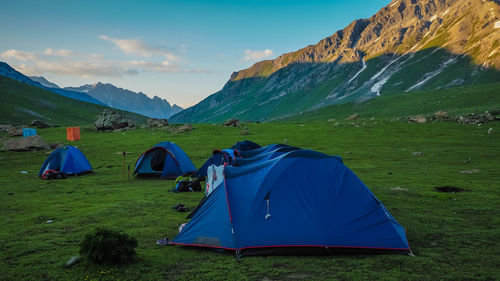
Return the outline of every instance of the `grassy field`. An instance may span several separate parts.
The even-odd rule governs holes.
[[[402,117],[422,114],[430,116],[437,111],[446,111],[452,116],[461,114],[466,115],[472,113],[483,113],[487,110],[500,110],[500,83],[489,83],[480,85],[450,88],[449,89],[388,94],[359,103],[355,102],[330,106],[286,118],[282,118],[282,121],[296,121],[327,120],[331,118],[345,118],[351,114],[358,113],[365,117]]]
[[[500,122],[486,124],[481,127],[448,123],[413,124],[362,118],[353,122],[343,122],[335,127],[332,122],[247,124],[250,136],[240,136],[240,128],[226,128],[219,125],[195,125],[195,131],[173,135],[162,129],[137,129],[125,132],[99,133],[83,127],[81,141],[73,142],[87,155],[96,173],[57,181],[41,181],[35,175],[49,152],[0,152],[0,280],[9,280],[301,280],[494,280],[500,278],[500,207],[499,171],[500,147]],[[225,148],[242,139],[250,139],[262,145],[282,142],[343,157],[344,161],[369,187],[407,231],[408,239],[415,257],[398,255],[287,256],[249,257],[237,259],[231,254],[173,246],[165,247],[155,245],[155,240],[166,236],[173,239],[186,215],[170,208],[182,202],[192,210],[202,197],[202,193],[178,194],[167,192],[174,187],[171,181],[132,178],[129,182],[123,172],[122,151],[128,151],[126,163],[132,165],[144,150],[160,141],[174,141],[186,151],[198,168],[215,148]],[[138,239],[139,262],[130,265],[110,267],[93,265],[83,262],[69,269],[62,267],[67,260],[78,253],[78,244],[84,235],[98,227],[106,227],[124,231]],[[65,142],[65,128],[39,129],[39,134],[49,141]],[[438,193],[434,188],[445,185],[458,186],[466,191],[458,193]],[[471,174],[459,172],[473,169],[480,170]],[[411,152],[421,152],[424,156],[414,156]],[[491,126],[493,134],[486,133]],[[52,225],[45,222],[54,219]]]

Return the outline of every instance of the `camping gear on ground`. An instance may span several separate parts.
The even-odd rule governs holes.
[[[35,136],[37,133],[36,134],[36,129],[28,128],[23,128],[22,133],[23,133],[23,137]]]
[[[176,187],[171,191],[174,192],[188,192],[201,191],[201,178],[190,178],[182,177],[178,177],[176,180]]]
[[[66,128],[67,134],[67,140],[70,141],[75,141],[80,140],[80,127],[68,127]]]
[[[42,174],[41,178],[45,180],[63,179],[66,179],[66,173],[60,171],[52,170],[47,170]]]
[[[302,149],[289,152],[273,159],[258,162],[240,167],[224,166],[224,180],[200,204],[190,215],[191,220],[172,242],[174,244],[232,250],[236,251],[237,256],[257,254],[282,254],[291,250],[320,250],[326,253],[336,253],[340,251],[374,251],[380,253],[411,253],[403,228],[369,189],[352,171],[343,164],[340,157],[327,155],[322,153]]]
[[[257,149],[262,147],[260,145],[254,142],[247,140],[243,141],[241,141],[234,144],[231,148],[238,151],[245,151]]]
[[[134,175],[159,176],[164,179],[175,179],[180,176],[196,171],[196,168],[187,155],[179,146],[172,142],[162,142],[157,144],[142,154],[138,159],[135,165]]]
[[[166,237],[165,237],[161,239],[156,241],[156,244],[162,246],[164,246],[171,245],[170,240]]]
[[[182,204],[179,204],[173,207],[173,209],[177,210],[179,212],[186,212],[190,210],[184,206],[186,205]]]
[[[67,175],[74,175],[81,174],[86,172],[90,172],[92,168],[89,162],[83,153],[77,148],[73,146],[64,146],[57,149],[51,153],[42,166],[38,174],[39,177],[42,177],[45,173],[49,173],[51,171],[58,171],[64,173]]]

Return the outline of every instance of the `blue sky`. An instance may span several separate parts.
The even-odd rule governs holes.
[[[98,82],[105,82],[135,91],[141,91],[152,97],[156,95],[184,107],[190,106],[222,88],[233,71],[244,69],[261,60],[274,58],[284,53],[294,51],[317,42],[359,18],[368,18],[391,1],[383,0],[279,1],[270,0],[264,1],[95,1],[28,1],[19,0],[2,2],[0,13],[0,58],[27,75],[41,75],[61,86],[76,86]]]

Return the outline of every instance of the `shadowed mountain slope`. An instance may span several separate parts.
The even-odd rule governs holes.
[[[249,68],[232,74],[230,79],[222,89],[194,106],[170,118],[174,122],[218,122],[231,117],[247,120],[267,120],[314,110],[328,105],[362,101],[386,94],[439,89],[481,84],[500,81],[500,22],[498,18],[500,7],[496,1],[466,0],[395,0],[368,19],[355,20],[344,29],[339,31],[315,44],[294,52],[285,54],[275,59],[258,62]]]

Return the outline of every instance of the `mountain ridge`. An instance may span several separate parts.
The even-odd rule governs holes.
[[[101,105],[105,105],[110,107],[135,113],[154,118],[168,118],[173,114],[178,113],[184,109],[175,104],[171,106],[168,101],[157,96],[150,98],[142,92],[137,93],[129,90],[117,87],[112,84],[98,82],[77,87],[67,87],[61,88],[56,84],[49,81],[43,76],[33,76],[29,77],[17,71],[5,62],[0,62],[0,75],[31,85],[47,90],[56,94],[68,97],[74,99]]]
[[[289,114],[295,114],[333,104],[354,101],[361,101],[388,93],[445,88],[478,83],[499,81],[500,59],[498,48],[500,44],[499,19],[500,7],[497,1],[436,0],[394,0],[368,19],[358,19],[315,44],[280,56],[275,59],[258,62],[246,69],[234,72],[221,90],[211,95],[196,105],[171,117],[172,122],[218,122],[231,117],[263,121]]]
[[[130,90],[118,87],[109,83],[97,82],[93,84],[88,84],[77,87],[66,87],[63,89],[85,93],[99,100],[108,106],[124,110],[135,112],[142,115],[154,118],[168,118],[172,115],[181,111],[183,109],[176,105],[172,105],[165,99],[155,96],[152,98],[141,92],[134,92]]]
[[[13,68],[5,62],[0,62],[0,75],[9,78],[31,85],[47,90],[53,93],[73,99],[87,102],[100,105],[104,105],[105,104],[96,99],[84,93],[66,90],[58,88],[47,87],[36,81],[34,81],[27,76],[19,72]]]

